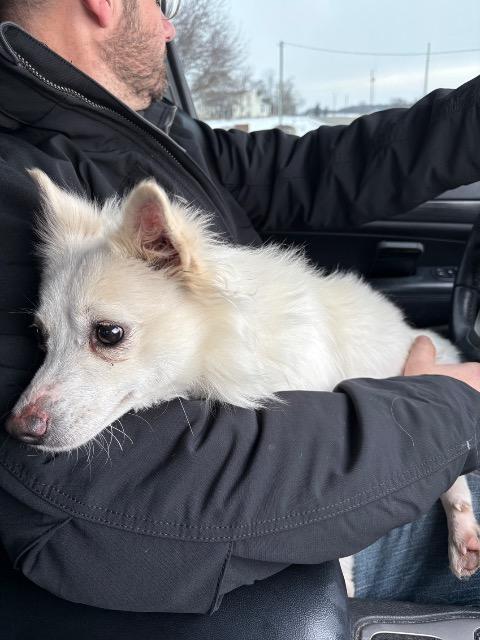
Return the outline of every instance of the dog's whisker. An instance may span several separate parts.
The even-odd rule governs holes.
[[[124,440],[124,442],[127,438],[133,446],[133,439],[126,433],[122,424],[120,422],[121,427],[120,429],[112,425],[112,429],[113,429],[120,432],[123,436]]]
[[[178,397],[178,400],[182,409],[188,424],[191,433],[195,438],[195,435],[189,419],[186,411],[182,401],[180,397]]]
[[[147,424],[150,428],[153,432],[154,430],[154,429],[150,422],[147,419],[140,415],[134,412],[128,414],[141,420]]]
[[[124,441],[127,439],[129,440],[131,444],[133,444],[133,440],[125,431],[123,425],[120,420],[115,421],[119,423],[121,428],[115,427],[114,425],[115,423],[111,425],[111,429],[117,431],[123,435]]]
[[[195,437],[195,435],[188,416],[181,398],[177,393],[173,385],[174,384],[170,384],[172,391],[176,396],[177,394],[177,399],[179,402],[186,419],[190,431],[193,437]]]
[[[114,434],[112,428],[112,426],[110,426],[108,430],[108,431],[110,434],[112,443],[114,439],[116,441],[121,451],[123,452],[123,448],[122,445],[118,439]]]
[[[109,443],[106,438],[106,436],[102,433],[97,436],[101,438],[101,440],[105,442],[105,446],[103,446],[101,441],[96,438],[94,438],[94,440],[105,453],[106,455],[105,465],[109,462],[111,463],[110,448],[111,442]]]
[[[93,443],[89,442],[81,448],[85,448],[87,457],[86,463],[86,467],[88,467],[90,475],[90,479],[91,477],[91,470],[92,472],[91,463],[92,459],[91,459]]]
[[[24,297],[32,307],[32,309],[35,309],[37,306],[28,296],[24,294]]]
[[[31,310],[9,310],[8,313],[11,314],[31,315],[33,315],[33,309]]]
[[[85,444],[80,447],[81,452],[85,454],[87,457],[86,467],[87,465],[88,467],[88,448],[87,444]]]
[[[109,450],[110,452],[110,447],[113,446],[114,438],[118,444],[118,440],[115,437],[112,430],[111,425],[106,430],[110,437],[109,444]],[[120,447],[122,451],[124,450]]]
[[[105,444],[107,455],[107,461],[111,462],[110,450],[112,443],[112,439],[111,437],[109,442],[104,432],[103,432],[98,436],[102,439],[101,440],[105,442]],[[107,428],[107,433],[109,433],[109,431]]]
[[[100,448],[102,450],[108,455],[108,451],[107,450],[97,438],[99,437],[94,437],[92,440],[93,446],[93,448],[96,443]]]

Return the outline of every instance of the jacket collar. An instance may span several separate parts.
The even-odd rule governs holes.
[[[168,135],[172,126],[177,111],[177,107],[165,99],[161,101],[154,101],[147,109],[137,112],[151,123]]]
[[[63,95],[67,100],[82,96],[92,103],[100,107],[126,113],[131,118],[143,117],[160,130],[168,134],[176,113],[176,106],[166,101],[156,102],[142,112],[136,113],[96,82],[21,28],[12,22],[0,23],[0,85],[3,89],[0,93],[0,126],[9,129],[36,122],[49,113]]]
[[[180,189],[183,196],[205,210],[218,213],[219,228],[233,238],[238,237],[234,225],[224,214],[226,205],[221,193],[208,175],[205,166],[201,167],[178,142],[166,134],[175,117],[175,107],[167,102],[151,106],[142,114],[135,112],[92,79],[13,23],[1,23],[0,31],[0,129],[22,129],[25,125],[60,133],[71,139],[78,138],[90,148],[97,148],[100,138],[116,144],[120,132],[133,134],[143,140],[144,147],[151,155],[152,143],[158,143],[163,149],[162,153],[152,155],[177,193]]]

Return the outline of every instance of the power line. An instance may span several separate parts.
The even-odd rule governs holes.
[[[428,87],[430,60],[431,56],[442,55],[450,55],[480,52],[480,48],[450,50],[432,51],[430,41],[427,45],[427,50],[420,52],[371,52],[344,50],[316,47],[290,42],[281,41],[279,44],[280,48],[280,73],[278,109],[279,113],[279,120],[281,123],[283,114],[283,84],[284,62],[284,52],[285,46],[331,54],[377,57],[426,57],[424,84],[424,94],[427,93]],[[373,104],[376,79],[373,69],[370,73],[370,103]]]
[[[386,57],[425,57],[425,51],[421,52],[373,52],[357,51],[341,50],[315,47],[288,42],[282,44],[292,47],[317,51],[325,53],[361,56]],[[439,55],[445,55],[480,52],[479,48],[474,49],[447,50],[441,51],[430,51],[430,56]]]

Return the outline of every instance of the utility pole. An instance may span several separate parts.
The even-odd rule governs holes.
[[[425,96],[428,92],[429,74],[430,59],[431,55],[431,44],[432,43],[428,42],[427,47],[426,57],[425,70],[424,84],[423,93]]]
[[[279,56],[279,76],[278,99],[278,115],[279,125],[282,125],[283,121],[284,99],[284,49],[285,43],[282,41],[280,41],[279,46],[280,55]]]
[[[335,112],[337,108],[337,95],[334,91],[332,94],[332,111]]]
[[[375,75],[375,71],[372,69],[370,72],[370,106],[374,106],[375,96],[375,81],[376,83]]]

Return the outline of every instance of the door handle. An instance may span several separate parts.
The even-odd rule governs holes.
[[[377,244],[375,256],[369,274],[372,278],[405,277],[415,275],[418,263],[424,252],[424,246],[422,242],[399,241],[382,241]]]

